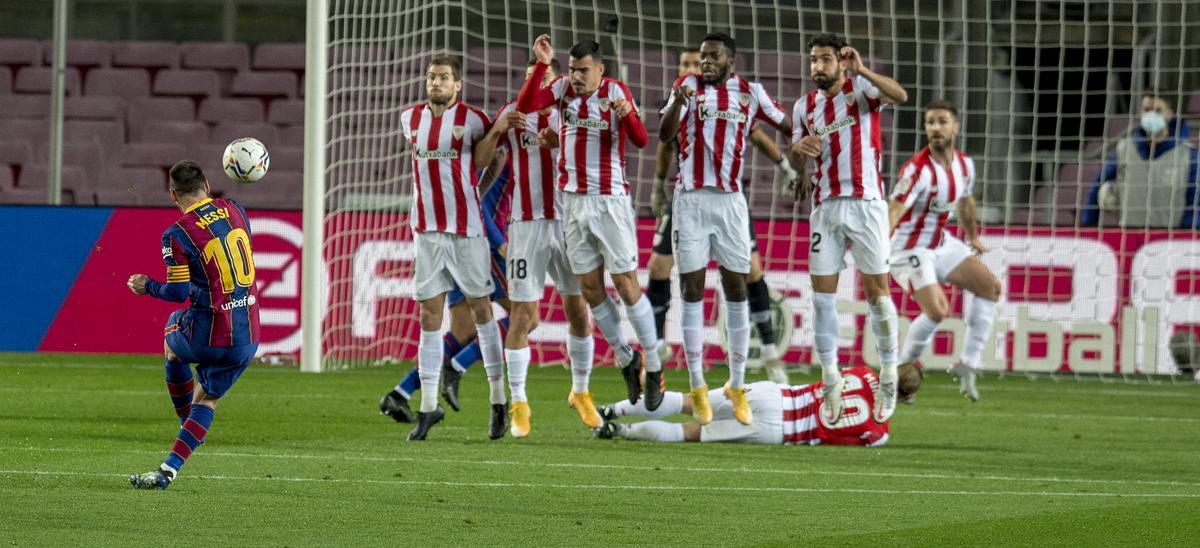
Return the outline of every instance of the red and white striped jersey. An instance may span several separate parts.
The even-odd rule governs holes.
[[[841,371],[845,382],[843,392],[844,412],[836,427],[831,427],[821,420],[819,410],[823,398],[821,393],[822,383],[797,386],[781,386],[783,402],[783,428],[785,444],[809,444],[881,446],[889,439],[889,423],[877,424],[871,416],[874,404],[874,392],[878,385],[878,379],[874,371],[863,365]]]
[[[541,81],[547,66],[538,62],[533,73],[527,80],[518,99],[518,108],[524,112],[530,112],[556,104],[560,114],[559,138],[560,144],[558,159],[560,191],[598,195],[628,195],[629,187],[625,171],[625,149],[627,139],[640,149],[648,140],[633,96],[624,82],[603,77],[597,90],[586,96],[577,95],[566,77],[559,77],[543,88],[534,88],[532,83]],[[631,113],[620,119],[610,102],[616,99],[624,99],[633,107]]]
[[[865,199],[884,199],[885,193],[880,171],[881,157],[880,112],[883,108],[879,90],[864,77],[848,78],[839,93],[830,98],[820,89],[811,91],[797,101],[793,110],[792,142],[796,143],[805,136],[815,135],[821,138],[821,154],[815,159],[816,169],[811,175],[818,192],[814,193],[814,204],[818,205],[824,200],[836,197],[849,197]]]
[[[686,190],[712,188],[728,192],[739,192],[744,165],[743,161],[749,134],[755,120],[763,120],[778,129],[788,119],[785,110],[768,95],[761,84],[749,81],[737,74],[732,74],[725,82],[715,85],[705,85],[699,76],[687,75],[680,78],[673,84],[673,90],[685,85],[694,90],[693,97],[679,110],[680,122],[678,132],[679,169],[676,188]],[[673,92],[663,112],[672,106],[676,100]]]
[[[554,150],[540,146],[537,133],[545,128],[558,128],[560,121],[557,109],[552,108],[545,115],[539,111],[526,114],[526,127],[510,129],[501,142],[509,151],[507,163],[512,181],[511,221],[521,221],[561,218],[561,197],[557,188],[559,173]],[[496,120],[517,110],[515,101],[504,104],[498,112]]]
[[[945,240],[946,226],[959,199],[971,195],[975,180],[975,166],[973,160],[961,151],[954,150],[954,160],[949,171],[931,156],[927,146],[919,152],[904,165],[891,195],[891,200],[904,203],[906,211],[893,233],[891,243],[894,251],[922,248],[936,249]]]
[[[473,146],[490,130],[490,122],[484,111],[457,101],[438,116],[434,116],[431,108],[425,103],[410,107],[401,113],[401,124],[405,137],[412,148],[415,197],[410,214],[410,224],[416,232],[439,231],[466,237],[482,236],[483,230],[477,186],[478,182],[473,156]]]

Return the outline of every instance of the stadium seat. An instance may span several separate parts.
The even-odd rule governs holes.
[[[111,190],[124,190],[140,195],[143,203],[149,204],[159,201],[166,205],[169,201],[167,192],[168,176],[163,170],[151,167],[122,167],[114,166],[107,169],[104,178],[104,188]]]
[[[180,46],[176,42],[153,41],[143,42],[123,42],[116,44],[112,54],[112,66],[117,67],[138,67],[155,71],[160,69],[175,68],[179,66]]]
[[[128,107],[127,101],[123,97],[112,96],[95,95],[91,96],[66,97],[64,103],[64,116],[68,119],[93,119],[122,121],[126,118]]]
[[[16,136],[23,137],[31,146],[35,146],[49,142],[49,134],[50,124],[47,117],[42,119],[0,119],[0,136]]]
[[[138,142],[177,143],[189,146],[207,142],[209,131],[207,126],[201,122],[179,121],[153,122],[145,124],[138,133]]]
[[[4,199],[7,192],[9,192],[14,188],[15,182],[12,169],[0,167],[0,203],[5,203]]]
[[[210,69],[234,72],[242,71],[249,68],[249,47],[243,42],[187,42],[180,45],[181,58],[180,67],[186,69]]]
[[[125,126],[124,121],[74,120],[69,119],[64,122],[63,139],[68,142],[95,142],[103,147],[106,155],[116,157],[125,141]]]
[[[304,71],[306,60],[305,43],[300,43],[263,43],[256,46],[253,56],[253,68],[257,70],[281,70]]]
[[[33,151],[30,143],[15,136],[9,136],[7,140],[0,140],[0,171],[7,171],[2,168],[10,168],[14,166],[23,166],[32,163],[33,157]]]
[[[233,121],[252,123],[262,122],[264,118],[264,110],[261,101],[254,99],[240,99],[211,97],[201,102],[197,115],[199,121],[214,124],[222,122]]]
[[[130,142],[137,142],[142,140],[142,133],[145,126],[152,123],[173,121],[184,122],[190,122],[194,120],[194,108],[191,99],[177,97],[143,97],[131,101],[128,110],[127,122]]]
[[[394,59],[387,52],[386,48],[380,47],[349,45],[337,45],[331,47],[328,53],[327,62],[329,68],[334,68],[341,66],[361,65],[365,63],[372,63]]]
[[[88,73],[84,87],[84,95],[99,95],[120,96],[129,99],[151,95],[151,82],[149,73],[143,68],[96,68]]]
[[[1084,205],[1092,187],[1102,167],[1101,162],[1088,162],[1083,164],[1069,163],[1065,164],[1060,168],[1058,180],[1054,193],[1055,213],[1055,224],[1075,225],[1078,211]],[[1062,219],[1057,218],[1062,213]]]
[[[1192,116],[1200,116],[1200,89],[1190,92],[1187,98],[1185,113]]]
[[[304,120],[304,101],[300,99],[276,99],[270,103],[267,116],[267,121],[271,123],[280,125],[293,124],[303,124]]]
[[[149,142],[143,143],[133,142],[124,145],[121,153],[117,159],[119,165],[129,167],[155,167],[166,170],[176,162],[187,158],[187,148],[184,144],[173,142]]]
[[[298,79],[295,73],[284,71],[248,71],[239,73],[234,77],[231,92],[231,96],[256,97],[267,99],[271,99],[279,97],[294,98],[296,94]]]
[[[107,67],[111,65],[113,45],[107,41],[87,40],[68,40],[66,48],[65,62],[67,66],[79,68],[84,71],[96,67]],[[42,46],[44,65],[49,66],[53,65],[54,50],[52,41],[43,41]]]
[[[198,99],[204,97],[219,96],[220,86],[220,79],[216,71],[204,70],[167,69],[159,72],[154,80],[153,91],[154,95],[177,96],[185,96]]]
[[[49,94],[52,89],[53,68],[47,67],[31,67],[22,67],[16,74],[13,86],[14,93]],[[81,91],[81,80],[79,70],[73,67],[69,67],[65,70],[64,87],[67,95],[79,95]]]
[[[286,145],[303,146],[304,142],[304,129],[303,124],[294,124],[282,128],[278,131],[280,144]]]
[[[49,181],[49,165],[35,164],[23,168],[12,196],[14,200],[8,203],[37,204],[47,202],[47,192]],[[63,198],[62,203],[66,205],[89,202],[77,199],[86,193],[88,186],[84,171],[81,167],[63,164],[61,172]]]
[[[298,171],[302,170],[304,159],[304,150],[303,146],[286,145],[278,145],[270,148],[270,173],[274,173],[277,169],[281,170]]]
[[[0,65],[7,65],[11,67],[30,65],[39,65],[41,57],[41,45],[36,40],[12,39],[0,40]]]
[[[280,141],[278,130],[275,126],[264,123],[223,122],[218,124],[210,131],[208,142],[215,144],[227,144],[235,139],[245,137],[253,137],[264,143],[269,148]]]
[[[18,118],[31,119],[45,119],[49,117],[50,109],[50,97],[46,95],[8,95],[0,94],[0,118],[14,119]]]
[[[247,208],[262,209],[274,209],[297,210],[301,209],[303,204],[303,179],[300,171],[276,169],[272,168],[264,180],[269,184],[233,184],[223,187],[226,191],[224,196],[236,200]]]
[[[1126,136],[1130,130],[1131,118],[1127,116],[1119,115],[1109,119],[1106,132],[1106,136],[1111,139],[1118,139]]]
[[[91,176],[96,177],[102,174],[107,164],[105,150],[100,143],[85,141],[64,141],[62,161],[65,164],[78,166]],[[35,162],[49,164],[50,149],[49,142],[38,146]]]
[[[12,72],[10,68],[6,66],[0,66],[0,94],[6,94],[11,93],[13,81]]]

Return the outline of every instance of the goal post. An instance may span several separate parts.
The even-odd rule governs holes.
[[[1200,242],[1196,230],[1181,224],[1188,198],[1153,196],[1143,177],[1121,173],[1123,184],[1097,205],[1096,180],[1111,155],[1137,149],[1142,100],[1152,92],[1168,100],[1175,115],[1171,139],[1183,154],[1195,148],[1196,136],[1178,128],[1200,121],[1200,33],[1200,5],[1181,1],[1037,2],[913,1],[793,2],[519,0],[310,0],[305,196],[304,345],[322,349],[303,358],[305,371],[412,360],[416,352],[418,308],[412,301],[412,235],[405,219],[412,192],[410,157],[397,121],[403,108],[423,100],[425,63],[435,54],[454,54],[464,61],[463,99],[492,115],[520,89],[533,37],[549,33],[564,67],[567,49],[576,39],[598,38],[609,74],[629,84],[651,135],[658,133],[658,110],[676,76],[677,53],[712,31],[728,32],[738,41],[737,72],[759,82],[787,108],[811,88],[805,42],[819,31],[845,35],[872,69],[897,79],[908,91],[910,102],[881,114],[884,181],[890,188],[902,163],[925,145],[922,105],[937,98],[955,101],[962,115],[958,144],[977,163],[976,195],[989,251],[980,258],[1001,280],[1005,296],[984,363],[993,371],[1053,375],[1098,374],[1119,378],[1174,374],[1186,361],[1175,357],[1200,353],[1194,334],[1200,324]],[[808,204],[796,204],[776,191],[776,170],[760,151],[747,152],[747,194],[768,281],[796,329],[784,361],[798,365],[812,360],[811,300],[808,270]],[[843,363],[874,362],[874,351],[857,276],[852,267],[839,284],[842,334],[839,351]],[[638,213],[643,286],[653,224],[648,207],[656,137],[644,151],[627,147],[627,168]],[[544,323],[532,335],[535,362],[554,361],[565,353],[566,328],[561,301],[549,290],[541,311]],[[951,360],[963,337],[963,323],[946,321],[925,363],[935,365]],[[711,273],[705,299],[710,357],[722,360],[716,276]],[[951,318],[961,318],[971,295],[950,290]],[[668,319],[667,341],[680,343],[677,304]],[[896,289],[901,316],[911,319],[920,311]],[[1168,178],[1157,165],[1128,157],[1149,176]],[[789,137],[774,135],[778,147],[786,146]]]

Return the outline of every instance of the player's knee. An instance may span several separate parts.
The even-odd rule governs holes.
[[[612,276],[613,282],[618,294],[625,303],[631,305],[637,301],[641,295],[641,289],[637,281],[636,276],[632,273],[626,273]]]
[[[422,307],[419,316],[419,320],[422,330],[427,331],[439,330],[441,328],[442,318],[440,312],[431,310],[426,307]]]
[[[989,278],[983,288],[983,289],[977,296],[994,302],[1000,299],[1002,289],[999,280],[993,276],[989,276]]]
[[[522,306],[517,306],[512,309],[510,315],[510,325],[509,332],[527,334],[535,329],[539,324],[539,320],[535,307],[531,312],[530,307]]]
[[[691,276],[681,277],[681,293],[685,301],[694,302],[702,300],[704,295],[704,279],[702,275],[700,276]]]
[[[649,274],[651,279],[662,280],[669,279],[673,265],[673,260],[671,256],[667,255],[661,255],[656,253],[652,255],[648,265]]]
[[[485,323],[492,320],[492,314],[491,303],[489,299],[484,298],[472,300],[470,304],[472,315],[477,325]]]

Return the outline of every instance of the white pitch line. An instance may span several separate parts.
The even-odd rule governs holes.
[[[1026,477],[994,475],[857,471],[812,469],[802,470],[763,469],[744,467],[687,467],[581,463],[528,462],[508,460],[498,460],[448,459],[351,455],[279,454],[211,451],[202,454],[213,457],[256,459],[331,460],[374,462],[456,464],[484,466],[522,466],[573,469],[588,469],[733,474],[743,473],[772,475],[874,477],[910,479],[932,479],[962,481],[985,481],[1051,483],[1147,485],[1189,487],[1200,487],[1200,482],[1186,482],[1167,480],[1144,480],[1044,477]],[[162,451],[19,447],[0,447],[0,450],[58,453],[86,453],[93,454],[98,452],[160,455]]]
[[[1089,390],[1086,384],[1078,388],[1065,388],[1063,384],[1057,383],[1049,383],[1059,390],[1053,390],[1055,395],[1062,395],[1097,396],[1095,395],[1112,396],[1182,398],[1195,398],[1200,396],[1200,390],[1195,386],[1180,385],[1178,391],[1114,389],[1107,387],[1097,387]],[[984,387],[984,391],[1013,392],[1047,392],[1046,384],[1010,385],[998,384],[1006,381],[988,381]],[[953,390],[958,392],[958,386],[953,384],[930,383],[921,387],[923,389]]]
[[[981,418],[992,417],[1025,419],[1030,418],[1052,420],[1077,420],[1090,421],[1105,420],[1144,422],[1167,422],[1200,423],[1200,418],[1192,417],[1167,417],[1145,416],[1107,415],[1100,413],[1093,415],[1084,415],[1045,413],[980,412],[962,412],[917,408],[911,410],[916,414],[965,418]]]
[[[609,491],[614,490],[639,491],[657,491],[773,493],[847,494],[981,496],[1050,497],[1157,498],[1200,498],[1200,494],[1174,493],[1057,492],[1053,491],[975,491],[953,490],[901,490],[844,488],[763,487],[728,486],[633,485],[627,484],[599,485],[595,484],[553,484],[514,482],[477,482],[398,480],[344,479],[335,478],[226,476],[222,475],[197,475],[190,478],[221,481],[263,481],[267,482],[334,483],[475,488],[517,488]],[[0,474],[41,476],[124,477],[120,474],[59,471],[0,470]]]

